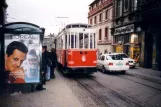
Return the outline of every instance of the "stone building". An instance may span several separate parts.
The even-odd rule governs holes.
[[[107,51],[108,52],[113,52],[113,48],[111,44],[112,44],[112,37],[110,31],[111,33],[110,29],[112,24],[112,20],[113,4],[113,0],[95,0],[89,5],[88,22],[92,27],[96,29],[97,47],[98,49],[99,47],[99,53],[104,53],[106,49]]]

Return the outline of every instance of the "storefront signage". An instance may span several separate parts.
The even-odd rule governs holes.
[[[128,25],[123,27],[117,28],[115,30],[114,35],[116,35],[128,33],[134,32],[134,24],[130,25]]]

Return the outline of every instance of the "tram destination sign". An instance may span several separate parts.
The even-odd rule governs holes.
[[[125,27],[116,28],[114,34],[115,35],[123,34],[128,33],[134,32],[134,24],[130,24],[132,25],[123,26]]]

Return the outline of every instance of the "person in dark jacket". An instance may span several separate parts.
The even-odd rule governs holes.
[[[52,62],[52,66],[50,66],[51,76],[51,78],[54,78],[55,76],[54,72],[57,65],[57,56],[54,48],[52,48],[50,54],[50,56],[49,56]]]
[[[41,83],[37,85],[36,89],[39,90],[43,90],[47,88],[43,88],[43,85],[46,85],[46,76],[47,70],[47,66],[48,60],[47,62],[48,58],[48,53],[46,49],[47,49],[47,46],[43,46],[42,49],[42,65],[41,78]]]

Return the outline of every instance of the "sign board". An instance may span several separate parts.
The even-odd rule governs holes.
[[[134,32],[134,24],[130,24],[132,25],[123,26],[125,27],[116,28],[114,34],[115,35],[124,34]]]
[[[4,36],[4,40],[5,58],[5,71],[7,75],[7,82],[10,84],[29,83],[39,83],[40,81],[40,35],[38,34],[8,34],[7,32]]]

